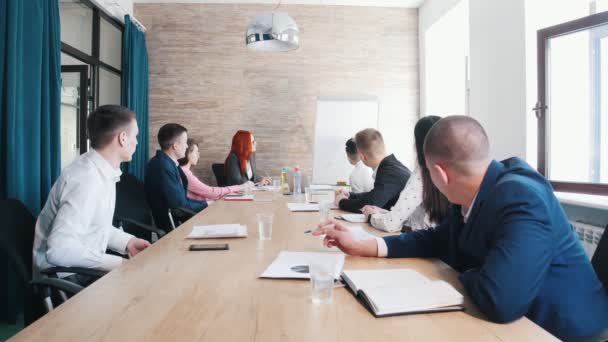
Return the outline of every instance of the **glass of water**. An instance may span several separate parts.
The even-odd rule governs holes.
[[[325,259],[326,260],[314,260],[309,263],[309,267],[311,286],[311,292],[312,302],[315,304],[328,304],[332,303],[333,297],[334,275],[334,268],[335,266],[333,262]]]
[[[271,240],[272,234],[273,214],[271,213],[258,213],[257,216],[258,225],[259,229],[259,239],[262,240]]]
[[[319,204],[320,222],[324,222],[328,220],[330,215],[329,216],[333,202],[331,201],[320,201]]]
[[[273,198],[277,200],[280,196],[281,188],[281,180],[279,179],[274,179],[273,178],[272,183]]]
[[[312,191],[310,187],[305,187],[305,202],[308,203],[312,202]]]

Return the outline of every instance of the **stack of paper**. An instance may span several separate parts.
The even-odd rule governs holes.
[[[295,212],[312,212],[319,211],[319,204],[317,203],[287,203],[287,206],[290,211]],[[331,208],[332,209],[339,209],[336,205],[332,203]]]
[[[301,252],[281,251],[277,257],[260,276],[262,278],[284,278],[305,279],[309,279],[308,266],[312,263],[333,263],[334,267],[335,279],[339,279],[344,263],[345,257],[343,253],[323,252]]]
[[[238,224],[220,224],[216,225],[194,226],[191,232],[187,237],[193,239],[216,238],[243,237],[247,237],[247,226]]]
[[[226,201],[252,201],[254,200],[254,196],[252,195],[228,195],[224,197],[225,202]]]
[[[316,203],[287,203],[287,206],[290,211],[295,212],[310,212],[319,211],[319,205]]]
[[[311,184],[310,187],[310,189],[315,191],[322,190],[333,190],[333,187],[330,185],[317,185]]]
[[[347,285],[371,312],[377,317],[400,314],[463,310],[464,297],[449,284],[443,281],[432,281],[415,271],[407,269],[384,269],[382,270],[363,270],[343,271],[342,277]]]

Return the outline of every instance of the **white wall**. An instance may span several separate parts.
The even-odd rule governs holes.
[[[525,9],[524,0],[470,0],[470,115],[480,121],[489,135],[493,156],[499,160],[513,156],[526,157],[526,115],[534,115],[526,107]]]
[[[432,26],[461,1],[462,0],[426,0],[419,9],[419,54],[420,76],[420,112],[423,116],[430,115],[427,110],[427,88],[426,80],[427,76],[426,69],[426,34]]]
[[[122,22],[124,22],[124,14],[122,10],[126,11],[129,15],[133,16],[133,0],[91,0],[95,3],[107,13]]]

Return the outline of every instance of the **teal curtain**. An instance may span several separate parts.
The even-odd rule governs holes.
[[[123,39],[122,72],[122,103],[131,110],[136,113],[139,130],[138,145],[133,157],[132,161],[127,164],[126,170],[141,180],[144,181],[145,170],[149,155],[148,146],[149,123],[148,75],[148,56],[145,35],[131,20],[130,16],[126,14]]]
[[[60,58],[60,25],[58,0],[0,0],[0,198],[15,198],[21,200],[35,216],[40,212],[52,185],[60,173],[60,103],[61,99]]]

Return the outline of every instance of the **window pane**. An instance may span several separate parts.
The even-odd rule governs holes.
[[[60,3],[61,40],[61,41],[89,55],[92,55],[92,33],[93,11],[87,6],[76,1],[70,1],[62,0]]]
[[[549,41],[547,98],[548,110],[548,155],[549,176],[551,180],[560,181],[593,183],[608,182],[607,171],[606,122],[608,118],[606,90],[608,82],[605,68],[608,64],[608,25],[554,38]]]
[[[121,104],[121,80],[120,76],[110,71],[100,68],[99,71],[99,105],[112,104]]]
[[[85,65],[86,63],[79,60],[67,54],[62,52],[61,55],[61,65]]]
[[[78,144],[79,140],[79,125],[78,127],[80,105],[79,100],[79,94],[80,84],[79,73],[62,73],[61,111],[61,169],[65,168],[79,155],[80,151]]]
[[[122,32],[117,28],[101,17],[100,26],[100,59],[104,62],[120,70],[121,69],[122,39]]]

